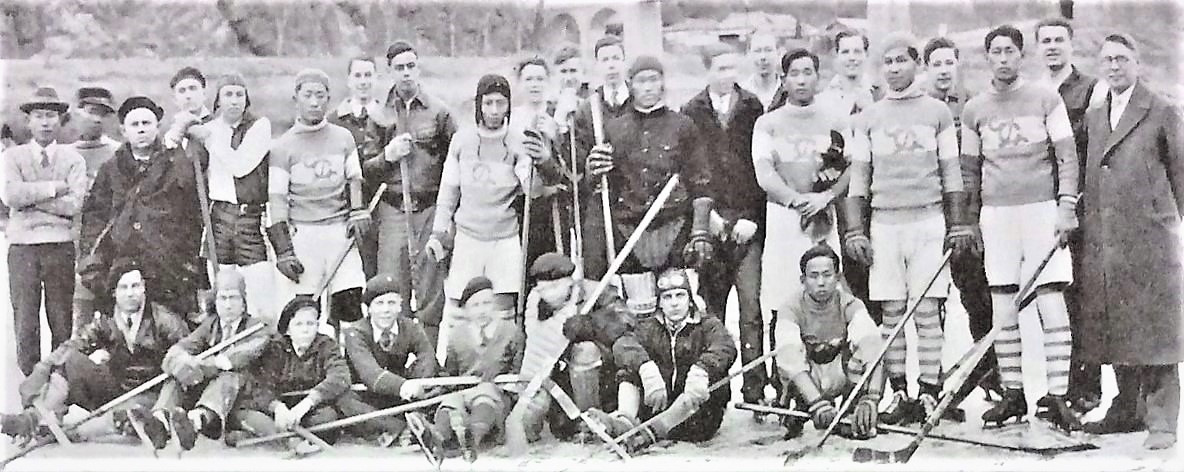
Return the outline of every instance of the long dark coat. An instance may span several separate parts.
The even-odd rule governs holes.
[[[1172,364],[1184,361],[1184,296],[1180,226],[1184,210],[1184,138],[1179,111],[1138,83],[1114,132],[1110,127],[1109,104],[1087,111],[1088,146],[1083,204],[1081,268],[1078,281],[1081,285],[1082,318],[1073,335],[1080,338],[1081,356],[1086,362],[1134,365]]]

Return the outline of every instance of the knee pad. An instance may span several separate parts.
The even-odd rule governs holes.
[[[332,294],[330,299],[331,307],[330,317],[334,320],[348,322],[355,322],[363,317],[361,306],[362,296],[362,288],[350,288]]]
[[[637,274],[621,274],[620,276],[627,306],[632,313],[639,316],[647,316],[655,312],[657,305],[656,280],[654,272],[644,272]]]
[[[573,344],[570,349],[569,360],[572,371],[586,371],[600,367],[603,363],[599,346],[592,342],[585,341]]]

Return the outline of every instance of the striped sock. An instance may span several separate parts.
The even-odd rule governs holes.
[[[1008,389],[1022,389],[1022,349],[1018,318],[1012,307],[1015,294],[1008,294],[992,293],[993,323],[1001,328],[999,336],[995,340],[994,345],[1002,386]]]
[[[1035,300],[1040,313],[1043,328],[1048,388],[1049,393],[1055,395],[1063,395],[1067,393],[1072,341],[1071,332],[1066,306],[1062,292],[1054,292],[1039,294]]]
[[[889,377],[901,377],[905,376],[905,365],[907,352],[905,335],[902,331],[890,345],[884,362],[887,369],[887,373]],[[904,309],[897,311],[883,310],[883,323],[881,327],[883,337],[886,341],[890,334],[902,320],[904,316]]]
[[[924,311],[918,307],[914,318],[917,326],[918,341],[919,381],[933,385],[940,385],[943,338],[942,326],[938,310]]]

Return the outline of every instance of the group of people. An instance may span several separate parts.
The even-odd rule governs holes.
[[[1082,429],[1079,417],[1100,404],[1100,364],[1114,364],[1120,391],[1102,421],[1083,425],[1092,434],[1147,431],[1146,448],[1163,449],[1176,443],[1182,306],[1179,226],[1184,210],[1184,161],[1179,112],[1139,81],[1139,47],[1127,34],[1106,35],[1097,56],[1104,83],[1073,66],[1073,27],[1053,18],[1026,34],[1007,24],[989,30],[981,46],[992,76],[988,87],[971,96],[959,78],[959,48],[945,37],[921,44],[903,33],[875,39],[847,30],[834,39],[834,78],[821,85],[821,59],[805,48],[783,52],[775,36],[757,31],[746,41],[755,74],[738,80],[745,52],[723,42],[702,48],[706,87],[677,110],[667,103],[668,72],[654,56],[629,57],[619,37],[605,36],[590,51],[603,84],[592,89],[583,79],[581,51],[571,46],[517,63],[512,79],[488,73],[476,85],[473,122],[464,124],[420,83],[420,53],[401,40],[384,55],[395,84],[383,96],[373,93],[379,63],[366,56],[348,61],[347,98],[330,107],[335,88],[325,71],[303,70],[292,83],[296,123],[274,140],[270,120],[253,113],[246,78],[228,72],[210,89],[201,70],[184,67],[169,81],[178,111],[164,128],[164,110],[147,96],[130,97],[117,107],[106,88],[82,87],[72,114],[81,136],[71,145],[56,142],[68,105],[48,86],[21,105],[34,139],[4,153],[10,272],[24,411],[2,416],[3,434],[28,438],[48,435],[71,403],[91,411],[164,373],[168,380],[65,432],[74,439],[135,433],[159,450],[173,437],[188,450],[199,434],[235,445],[247,437],[293,432],[292,447],[307,451],[337,440],[339,428],[309,433],[305,428],[435,397],[432,407],[350,423],[349,432],[390,446],[409,429],[430,457],[464,456],[503,442],[517,451],[549,430],[556,438],[588,441],[608,433],[634,452],[664,440],[706,441],[717,433],[732,396],[726,378],[743,375],[742,401],[791,406],[810,417],[785,416],[786,437],[798,437],[807,421],[825,430],[849,399],[850,426],[837,431],[854,439],[874,437],[877,425],[960,417],[957,405],[980,386],[994,402],[981,419],[996,424],[1028,415],[1022,379],[1019,317],[1040,316],[1048,387],[1036,415],[1067,431]],[[951,283],[958,287],[973,337],[995,346],[963,384],[943,391],[944,307]],[[909,316],[916,322],[919,374],[910,393],[904,336],[889,336]],[[43,294],[55,349],[41,360],[37,332]],[[737,292],[739,340],[723,327],[731,289]],[[1043,60],[1043,77],[1020,77],[1026,55]],[[124,143],[101,134],[110,114],[121,124]],[[866,74],[869,58],[882,73],[882,86]],[[737,358],[756,367],[730,375]],[[955,408],[936,410],[952,394]]]

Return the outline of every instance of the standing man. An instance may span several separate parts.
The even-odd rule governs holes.
[[[976,250],[973,228],[966,212],[966,199],[958,157],[958,142],[952,116],[946,105],[926,95],[916,77],[922,57],[909,36],[895,34],[886,38],[877,59],[882,61],[884,77],[890,89],[884,100],[873,104],[856,117],[853,127],[851,178],[848,198],[844,202],[844,247],[851,259],[869,267],[869,294],[871,301],[883,303],[883,333],[886,337],[903,320],[908,303],[916,303],[914,318],[918,331],[919,395],[915,401],[908,396],[905,366],[905,337],[898,336],[890,345],[884,361],[894,396],[879,420],[890,425],[924,421],[936,407],[941,388],[940,380],[943,337],[940,310],[950,286],[949,268],[943,263],[943,247],[951,248],[957,256]],[[870,225],[863,224],[870,209]],[[936,277],[930,289],[924,291],[932,278]]]
[[[58,98],[56,90],[51,87],[40,87],[31,99],[19,106],[26,115],[33,139],[28,143],[6,150],[3,156],[5,186],[2,196],[9,209],[9,221],[6,231],[8,242],[8,270],[11,299],[15,320],[18,367],[28,377],[40,358],[40,316],[43,292],[45,297],[46,319],[51,331],[51,345],[54,349],[71,337],[73,316],[71,306],[73,300],[75,255],[73,221],[80,211],[87,187],[86,162],[72,146],[59,145],[56,141],[69,106]]]
[[[700,276],[699,292],[711,312],[725,318],[728,297],[734,285],[737,291],[740,319],[739,324],[742,362],[748,362],[762,355],[764,333],[759,297],[761,278],[761,259],[765,222],[765,192],[758,183],[751,154],[754,126],[764,109],[760,98],[736,84],[736,72],[741,56],[733,47],[720,43],[706,47],[701,56],[708,73],[708,86],[680,108],[699,127],[702,142],[710,146],[707,155],[715,157],[710,162],[710,193],[716,201],[715,212],[724,223],[711,235],[721,242],[720,251],[713,263],[706,266]],[[764,400],[764,388],[767,381],[764,369],[754,369],[744,376],[743,397],[745,402],[758,402]]]
[[[410,314],[414,296],[417,309],[415,316],[420,320],[432,342],[436,341],[445,306],[444,285],[447,269],[436,265],[426,253],[425,246],[430,235],[444,162],[452,136],[457,128],[455,120],[445,105],[422,88],[420,80],[419,55],[411,44],[400,40],[389,46],[386,57],[395,81],[378,113],[374,114],[367,129],[364,151],[364,175],[375,187],[382,182],[389,184],[376,210],[379,272],[392,274],[400,281],[404,295],[405,312]],[[410,175],[401,175],[401,159],[407,159],[406,166]],[[408,253],[409,237],[417,260],[413,262]],[[407,186],[411,201],[403,201],[403,186]]]
[[[329,323],[337,328],[361,318],[362,287],[365,283],[359,254],[352,242],[366,232],[370,225],[370,217],[362,197],[362,174],[356,145],[349,131],[326,120],[327,104],[330,97],[329,78],[322,70],[306,69],[296,75],[293,99],[299,112],[293,126],[274,142],[271,152],[268,186],[271,225],[266,229],[277,256],[277,267],[284,276],[276,283],[276,301],[288,301],[299,293],[319,297],[321,293],[311,293],[326,276],[332,279],[327,285],[330,301]],[[338,269],[333,273],[335,257],[346,248],[350,250]]]
[[[106,120],[115,114],[115,109],[110,91],[101,87],[82,87],[77,91],[78,105],[74,109],[72,118],[79,131],[79,139],[70,145],[83,157],[86,164],[87,183],[86,188],[88,194],[94,182],[100,167],[114,156],[122,143],[104,134],[103,130]],[[81,283],[81,279],[76,276],[73,301],[73,317],[75,330],[89,323],[95,311],[95,295]],[[90,251],[82,246],[81,235],[82,220],[80,215],[74,218],[74,236],[78,244],[76,256],[80,259]]]
[[[193,162],[182,148],[167,149],[158,138],[160,120],[164,110],[147,97],[135,96],[124,101],[117,113],[127,142],[112,159],[102,165],[82,209],[82,238],[83,257],[79,269],[83,284],[95,294],[109,294],[102,281],[114,260],[123,257],[136,257],[143,265],[150,301],[163,304],[175,313],[186,315],[197,312],[196,292],[205,287],[206,273],[199,258],[202,227]]]
[[[350,59],[347,68],[347,83],[348,95],[329,116],[330,123],[343,127],[350,131],[354,138],[361,156],[365,158],[365,134],[369,118],[377,113],[382,104],[372,97],[372,92],[377,73],[375,60],[367,56],[359,56]],[[362,260],[363,270],[368,279],[377,275],[378,253],[378,231],[368,231],[358,242],[359,252]],[[374,179],[367,179],[364,183],[364,196],[367,203],[371,200],[377,188]]]
[[[1097,86],[1097,79],[1083,73],[1072,64],[1073,51],[1073,28],[1068,22],[1060,18],[1050,18],[1038,23],[1035,30],[1038,52],[1045,62],[1047,83],[1057,90],[1064,102],[1074,137],[1079,164],[1078,190],[1083,188],[1086,170],[1086,158],[1088,137],[1085,119],[1087,109],[1104,103],[1107,91],[1105,86]],[[1083,349],[1080,338],[1075,336],[1069,374],[1068,401],[1076,412],[1083,414],[1097,407],[1101,401],[1101,366],[1082,363],[1078,354]],[[1065,291],[1071,329],[1077,329],[1080,322],[1082,284],[1071,284]],[[1073,265],[1073,272],[1079,274],[1085,270],[1081,265],[1083,247],[1080,233],[1070,234],[1069,244]],[[1082,208],[1078,207],[1078,216],[1083,217]]]
[[[1184,292],[1181,288],[1181,243],[1179,230],[1184,212],[1184,140],[1181,118],[1176,107],[1151,92],[1139,79],[1139,48],[1132,38],[1124,34],[1107,35],[1098,54],[1110,88],[1105,106],[1089,110],[1086,119],[1089,140],[1084,197],[1081,309],[1080,332],[1083,362],[1113,365],[1119,390],[1103,420],[1085,425],[1086,432],[1101,434],[1148,430],[1145,449],[1165,449],[1176,443],[1180,398],[1178,363],[1184,360]]]
[[[552,64],[555,70],[555,77],[557,84],[557,90],[570,90],[575,91],[577,97],[583,99],[587,98],[591,91],[585,77],[583,59],[577,47],[573,44],[564,44],[555,53]]]
[[[767,109],[772,103],[775,95],[782,85],[782,77],[779,69],[780,49],[777,43],[777,37],[767,31],[757,31],[750,37],[748,45],[748,54],[754,65],[754,72],[748,79],[741,83],[741,87],[757,96],[763,107]]]
[[[855,31],[846,30],[838,33],[835,40],[836,74],[819,95],[818,99],[844,113],[855,114],[865,109],[884,96],[884,91],[866,75],[865,62],[868,56],[869,42],[867,37]]]
[[[509,127],[510,139],[521,139],[521,133],[535,133],[540,137],[539,144],[553,150],[557,145],[561,146],[557,125],[552,115],[555,109],[555,103],[548,100],[549,69],[546,60],[538,56],[532,56],[518,63],[516,70],[517,80],[516,89],[526,99],[511,109]],[[527,261],[532,261],[541,254],[557,251],[563,252],[567,233],[562,216],[568,212],[560,210],[571,206],[571,196],[557,185],[549,185],[541,188],[531,209],[531,214],[524,217],[530,219],[528,238],[526,244]]]

